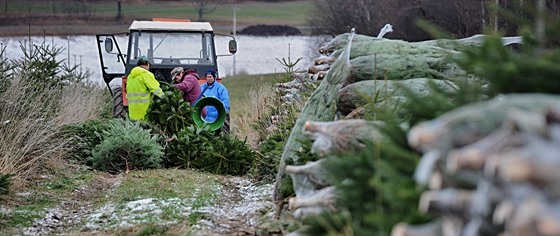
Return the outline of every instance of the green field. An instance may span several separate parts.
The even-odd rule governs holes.
[[[272,86],[276,83],[280,82],[282,74],[264,74],[262,75],[243,75],[231,76],[224,78],[222,82],[228,90],[230,97],[231,115],[236,117],[240,116],[239,112],[246,112],[247,108],[247,105],[250,101],[249,92],[252,90],[257,90],[261,86]]]
[[[236,20],[239,27],[258,24],[301,26],[307,25],[307,17],[312,11],[314,7],[311,0],[302,0],[277,3],[246,1],[236,4],[208,5],[208,11],[204,16],[204,21],[209,21],[218,26],[232,26],[233,22],[234,8],[236,12]],[[118,11],[118,1],[72,1],[68,0],[58,1],[28,0],[24,1],[0,0],[0,8],[4,16],[16,16],[21,17],[36,15],[74,16],[109,19],[116,18]],[[197,5],[191,2],[171,1],[133,1],[129,2],[121,2],[121,17],[125,19],[150,19],[156,17],[190,19],[194,21],[198,21]]]

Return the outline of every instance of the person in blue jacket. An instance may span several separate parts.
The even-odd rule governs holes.
[[[229,132],[229,113],[230,109],[229,102],[229,95],[228,91],[224,85],[216,81],[217,76],[215,70],[208,70],[205,74],[206,79],[207,83],[201,84],[201,91],[202,89],[201,97],[215,97],[219,99],[224,105],[226,112],[226,120],[223,126],[222,125],[221,131],[225,132]],[[204,118],[206,122],[212,122],[216,120],[218,116],[218,112],[216,108],[212,106],[206,106],[206,115]],[[217,132],[220,133],[220,130]]]

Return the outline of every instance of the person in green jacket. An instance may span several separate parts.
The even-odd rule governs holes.
[[[151,103],[153,95],[160,97],[163,97],[163,92],[158,81],[155,78],[153,73],[149,71],[151,64],[149,60],[146,56],[139,56],[136,67],[132,69],[127,79],[126,89],[129,109],[129,116],[131,120],[145,120],[147,110]]]

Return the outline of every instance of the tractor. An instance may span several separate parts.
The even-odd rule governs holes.
[[[113,98],[113,117],[127,119],[128,115],[126,93],[126,82],[127,76],[136,65],[139,56],[147,56],[152,64],[150,70],[158,81],[172,83],[173,79],[170,74],[171,70],[176,67],[193,68],[200,74],[210,69],[215,70],[219,78],[219,71],[217,62],[218,56],[231,56],[237,52],[237,44],[234,37],[230,35],[216,34],[209,22],[192,22],[188,20],[182,20],[155,18],[150,21],[133,21],[129,28],[128,32],[113,34],[96,34],[98,50],[103,79]],[[215,45],[215,36],[229,37],[228,48],[228,53],[221,55],[217,55]],[[126,53],[124,53],[118,42],[125,39],[126,34],[128,39]]]

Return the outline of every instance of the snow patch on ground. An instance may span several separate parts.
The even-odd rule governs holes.
[[[191,227],[192,233],[196,235],[228,235],[240,233],[255,235],[261,223],[273,218],[275,206],[272,199],[273,184],[256,185],[244,177],[228,177],[218,189],[213,202],[195,203],[196,192],[193,198],[179,198],[161,199],[151,198],[141,199],[123,204],[117,204],[110,202],[100,207],[95,208],[92,204],[84,204],[78,208],[68,207],[68,203],[63,203],[58,207],[46,210],[44,217],[36,221],[32,227],[22,230],[22,235],[43,235],[57,233],[64,233],[68,230],[75,230],[78,226],[82,232],[96,232],[114,228],[124,228],[147,223],[153,223],[161,225],[167,225],[185,221],[194,213],[202,215]]]
[[[118,228],[129,227],[145,223],[152,223],[156,222],[163,225],[177,223],[179,218],[183,218],[189,215],[191,208],[188,204],[192,202],[192,199],[181,199],[177,198],[163,199],[147,198],[129,202],[121,206],[116,206],[112,202],[102,207],[95,211],[86,218],[86,228],[89,230],[96,230],[112,228]]]

